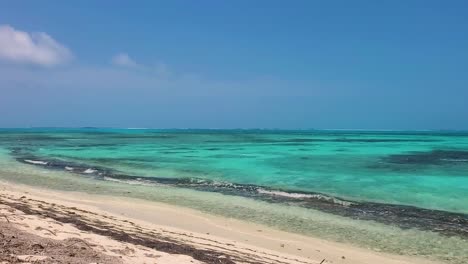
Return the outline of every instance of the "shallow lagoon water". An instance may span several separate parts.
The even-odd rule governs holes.
[[[218,182],[258,186],[291,194],[319,193],[353,202],[404,205],[457,213],[463,217],[468,213],[468,134],[449,132],[365,132],[335,131],[275,131],[133,130],[89,129],[66,130],[1,130],[0,135],[0,178],[26,184],[63,190],[83,191],[93,193],[128,196],[190,207],[206,212],[265,224],[286,230],[400,254],[426,256],[455,263],[464,263],[468,258],[468,242],[465,236],[441,234],[416,228],[402,228],[397,225],[355,219],[315,209],[239,196],[234,192],[227,194],[214,191],[169,186],[141,181],[153,177],[173,179],[206,179],[213,183]],[[91,169],[106,169],[119,174],[134,177],[134,181],[104,178],[93,174],[77,173],[24,162],[33,159],[41,162],[60,161],[66,164],[79,164]]]

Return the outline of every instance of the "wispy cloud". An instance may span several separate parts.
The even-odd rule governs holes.
[[[111,60],[112,65],[122,67],[137,69],[140,71],[150,74],[156,75],[162,78],[169,78],[172,74],[167,64],[162,62],[158,62],[154,64],[149,65],[140,63],[136,61],[126,53],[120,53],[113,56]]]
[[[44,66],[52,66],[64,63],[68,61],[73,57],[71,51],[66,47],[55,40],[50,36],[43,32],[36,32],[30,33],[18,30],[8,25],[0,25],[0,60],[17,63],[22,63],[39,65]]]
[[[113,65],[127,67],[137,67],[139,66],[128,54],[124,53],[120,53],[112,57],[111,62]]]

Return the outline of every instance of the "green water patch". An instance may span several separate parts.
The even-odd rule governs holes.
[[[79,191],[94,194],[102,194],[138,198],[192,208],[211,214],[219,215],[267,225],[286,231],[323,238],[329,240],[348,243],[378,251],[388,252],[403,255],[418,256],[453,264],[468,263],[468,239],[454,236],[449,237],[432,232],[423,231],[415,229],[402,229],[394,226],[381,224],[374,221],[355,220],[310,209],[260,201],[242,197],[209,192],[203,192],[181,188],[158,186],[132,185],[121,182],[98,181],[89,177],[81,177],[68,173],[38,168],[34,166],[20,164],[12,160],[0,159],[0,178],[29,185],[67,191]]]

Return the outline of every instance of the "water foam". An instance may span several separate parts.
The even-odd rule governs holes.
[[[261,194],[265,194],[285,197],[297,199],[315,199],[328,201],[337,204],[344,206],[349,206],[353,204],[352,202],[340,200],[336,198],[320,194],[312,194],[296,193],[292,193],[281,191],[271,191],[260,188],[256,191]]]
[[[47,165],[48,163],[49,162],[41,161],[33,160],[25,159],[24,161],[31,164],[40,165]]]
[[[127,184],[132,185],[151,186],[161,186],[161,185],[156,183],[150,182],[143,180],[140,179],[142,178],[138,178],[135,180],[123,180],[105,176],[103,178],[104,180],[114,182]]]

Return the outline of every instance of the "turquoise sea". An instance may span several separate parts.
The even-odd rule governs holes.
[[[0,179],[48,188],[134,197],[190,207],[209,213],[265,224],[288,231],[350,243],[376,250],[408,255],[416,255],[451,263],[468,263],[468,132],[442,131],[340,131],[324,130],[292,131],[268,130],[175,130],[82,128],[78,129],[0,129]]]

